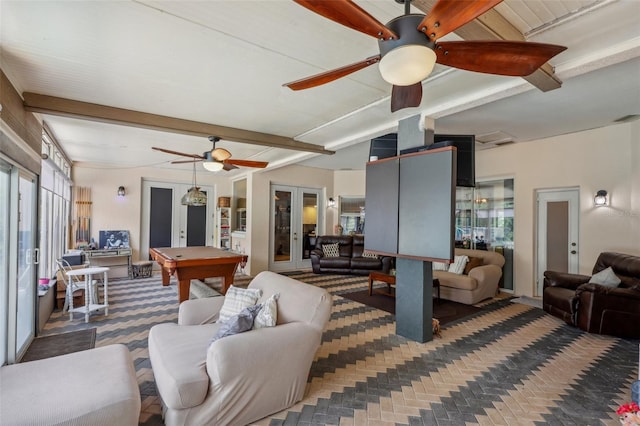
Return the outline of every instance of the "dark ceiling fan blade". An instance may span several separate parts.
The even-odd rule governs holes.
[[[497,5],[504,0],[480,0],[476,1],[460,0],[439,0],[421,22],[417,29],[426,34],[432,42],[455,30],[470,21],[476,18]]]
[[[529,42],[505,41],[454,41],[438,43],[435,50],[437,55],[437,63],[466,70],[499,75],[512,76],[524,76],[529,75],[553,57],[567,48],[563,46]]]
[[[213,159],[217,161],[223,161],[231,157],[231,153],[227,150],[223,148],[214,148],[216,149],[212,150],[210,154]]]
[[[419,106],[422,98],[422,83],[419,82],[409,86],[398,86],[394,85],[392,89],[391,102],[391,112],[395,112],[401,109]]]
[[[202,161],[202,159],[195,159],[195,158],[191,160],[180,160],[172,161],[171,164],[178,164],[189,163],[193,163]]]
[[[338,23],[376,38],[393,39],[397,39],[397,35],[363,9],[358,6],[350,0],[335,0],[331,1],[323,0],[293,0],[298,4],[326,18]]]
[[[263,168],[267,167],[269,163],[260,161],[242,160],[232,159],[228,159],[224,161],[224,164],[229,164],[239,166],[250,167],[259,168]]]
[[[235,169],[239,168],[238,167],[234,165],[226,163],[224,163],[223,166],[223,170],[228,171]]]
[[[359,62],[355,63],[339,68],[321,73],[292,82],[283,84],[283,85],[293,90],[301,90],[310,88],[334,81],[335,80],[367,67],[380,61],[380,55],[376,55]]]
[[[203,159],[204,157],[200,155],[195,154],[191,154],[179,152],[167,149],[155,147],[152,147],[152,149],[166,153],[194,158]]]

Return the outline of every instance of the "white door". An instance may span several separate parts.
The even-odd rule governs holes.
[[[310,250],[320,223],[323,223],[323,209],[319,208],[321,204],[321,189],[304,188],[279,185],[271,185],[271,192],[270,247],[269,269],[275,271],[293,270],[311,267],[310,256]]]
[[[537,295],[541,297],[543,289],[544,271],[551,270],[562,272],[577,273],[579,266],[579,188],[567,188],[565,189],[543,190],[537,191],[537,272]]]
[[[215,192],[213,187],[207,186],[200,186],[200,190],[206,193],[208,198],[207,205],[199,207],[181,205],[181,199],[191,186],[185,184],[149,181],[144,180],[142,191],[142,218],[140,252],[140,259],[147,259],[149,247],[214,246],[214,236]]]

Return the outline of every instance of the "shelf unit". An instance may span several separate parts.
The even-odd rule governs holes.
[[[106,266],[111,268],[108,274],[110,278],[132,278],[132,250],[129,248],[120,248],[116,249],[94,250],[88,250],[82,251],[91,266]],[[126,266],[126,273],[124,269]]]
[[[217,236],[216,243],[218,248],[230,250],[231,248],[231,237],[230,233],[231,223],[231,209],[228,207],[218,207],[217,224],[216,223],[217,231]]]

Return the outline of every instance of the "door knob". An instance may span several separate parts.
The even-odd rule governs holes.
[[[571,244],[572,247],[575,247],[576,245],[575,241],[574,243],[573,241]]]
[[[571,254],[575,254],[578,252],[576,250],[572,250],[571,253]]]

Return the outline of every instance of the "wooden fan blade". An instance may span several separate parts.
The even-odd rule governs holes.
[[[155,147],[152,147],[153,150],[155,150],[171,154],[189,157],[201,159],[204,159],[204,157],[200,155],[195,154],[191,154],[179,152],[167,149]]]
[[[345,26],[377,38],[392,39],[397,39],[397,35],[363,9],[358,6],[350,0],[335,0],[331,1],[323,0],[293,0],[298,4],[326,18]]]
[[[444,65],[471,71],[508,76],[528,76],[554,56],[565,50],[565,46],[529,42],[507,41],[453,41],[440,43],[436,45],[437,62]]]
[[[432,42],[455,30],[470,21],[476,18],[497,5],[504,0],[480,0],[476,1],[460,0],[439,0],[421,22],[417,29],[426,34]]]
[[[228,159],[224,161],[224,164],[228,164],[247,167],[261,168],[265,168],[270,163],[266,162],[256,161],[246,160]]]
[[[219,161],[223,161],[231,157],[231,153],[227,150],[223,148],[215,148],[211,153],[211,157],[215,160]]]
[[[407,86],[398,86],[394,85],[392,89],[391,104],[391,112],[395,112],[401,109],[419,106],[422,98],[422,83],[420,82]]]
[[[228,171],[235,169],[239,168],[238,167],[234,165],[226,163],[224,163],[223,166],[223,170]]]
[[[202,161],[202,159],[195,159],[195,158],[191,160],[180,160],[172,161],[171,164],[178,164],[189,163],[193,163]]]
[[[310,88],[334,81],[335,80],[367,67],[380,61],[381,55],[376,55],[359,62],[348,65],[343,67],[318,74],[285,84],[282,85],[294,90],[301,90]]]

